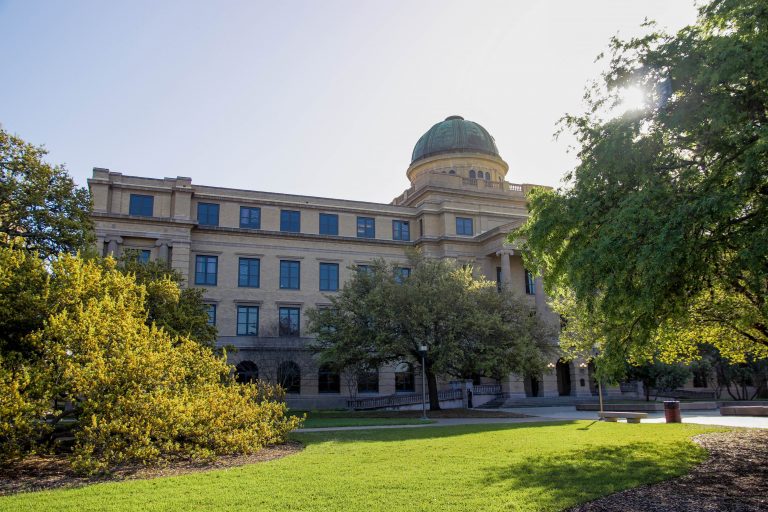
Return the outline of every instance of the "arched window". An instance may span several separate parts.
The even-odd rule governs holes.
[[[485,174],[485,178],[486,180],[490,180],[491,178],[491,176],[489,172],[486,172]]]
[[[450,175],[454,175],[456,174],[455,170],[451,169],[449,172]]]
[[[471,179],[475,179],[476,177],[476,172],[474,170],[470,170],[469,173],[469,178]]]
[[[377,368],[365,368],[357,374],[358,393],[378,393],[379,389],[379,372]]]
[[[396,392],[415,392],[415,383],[413,366],[409,363],[403,362],[396,366],[395,371],[395,388]]]
[[[319,368],[318,377],[318,393],[340,393],[340,374],[328,365],[324,365]]]
[[[236,377],[237,381],[245,383],[248,382],[255,382],[259,376],[258,369],[257,365],[253,362],[249,360],[244,360],[236,365]]]
[[[287,393],[300,393],[301,377],[301,372],[299,367],[294,361],[285,361],[278,366],[277,377],[277,383],[284,388]]]

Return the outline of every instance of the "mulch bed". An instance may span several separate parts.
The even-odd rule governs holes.
[[[31,456],[9,467],[0,468],[0,496],[23,492],[79,487],[97,483],[135,479],[147,479],[161,477],[182,475],[191,473],[239,466],[273,460],[297,453],[303,449],[303,444],[294,441],[290,441],[282,445],[268,446],[251,455],[223,456],[211,462],[197,462],[181,460],[158,466],[146,466],[138,463],[122,465],[116,468],[109,475],[88,477],[76,475],[70,468],[66,456],[60,455]]]
[[[732,512],[768,511],[768,430],[749,430],[740,430],[696,436],[693,440],[709,451],[709,458],[684,476],[657,484],[640,487],[607,496],[571,509],[571,512],[621,511],[654,512],[658,511],[691,512],[727,511]]]

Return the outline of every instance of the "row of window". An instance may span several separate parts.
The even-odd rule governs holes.
[[[130,194],[129,214],[139,216],[153,216],[153,195]],[[198,224],[202,226],[218,226],[220,205],[216,203],[201,203],[197,204],[197,216]],[[261,229],[261,209],[257,207],[250,207],[240,206],[239,224],[241,228]],[[296,210],[280,210],[280,231],[297,233],[301,232],[301,212]],[[337,236],[339,232],[339,222],[337,214],[319,213],[319,234]],[[375,238],[375,218],[358,216],[356,233],[358,238]],[[410,241],[410,222],[403,220],[392,220],[392,239],[400,241]],[[456,235],[473,235],[473,218],[456,217]]]
[[[249,305],[238,305],[236,319],[236,334],[239,336],[259,336],[259,306]],[[278,317],[278,336],[283,337],[300,337],[300,307],[280,307]],[[211,325],[216,325],[217,321],[217,305],[213,304],[207,304],[208,322]]]
[[[301,370],[298,364],[292,361],[284,361],[277,367],[277,382],[289,393],[301,393]],[[340,393],[341,383],[340,375],[328,365],[322,365],[318,371],[318,393]],[[415,392],[415,387],[414,367],[410,363],[402,362],[395,369],[394,375],[396,392]],[[356,375],[358,393],[379,393],[379,369],[365,369]],[[258,367],[253,361],[246,360],[236,364],[236,378],[241,382],[254,382],[259,378]]]
[[[197,255],[195,262],[195,275],[194,284],[201,285],[216,286],[218,273],[218,256]],[[260,288],[260,258],[239,258],[238,269],[238,287]],[[300,290],[300,277],[301,265],[300,261],[288,260],[280,260],[279,289]],[[319,291],[339,291],[339,264],[320,262],[319,267]],[[410,268],[399,268],[397,278],[401,280],[410,276]],[[362,271],[368,271],[369,267],[361,264],[358,268]]]

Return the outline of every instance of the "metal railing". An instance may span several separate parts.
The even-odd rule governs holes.
[[[473,395],[501,395],[501,385],[495,384],[486,384],[482,385],[473,385]]]
[[[392,407],[417,404],[421,403],[422,399],[421,394],[398,394],[379,397],[357,398],[347,400],[347,406],[352,409],[372,409]],[[462,399],[462,390],[447,390],[438,392],[438,397],[439,401],[450,400]]]

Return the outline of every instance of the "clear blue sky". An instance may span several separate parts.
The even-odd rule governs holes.
[[[49,161],[65,164],[78,183],[84,185],[94,165],[140,177],[191,176],[196,183],[250,189],[387,202],[408,186],[405,173],[415,141],[433,124],[454,113],[484,125],[495,138],[502,156],[510,165],[508,182],[556,185],[575,162],[566,151],[569,140],[553,140],[557,120],[566,112],[580,112],[585,83],[597,77],[603,65],[593,62],[615,33],[627,37],[641,33],[639,26],[647,16],[674,30],[694,21],[696,12],[691,0],[433,1],[206,1],[136,0],[84,1],[0,0],[0,122],[5,129],[50,149]]]

